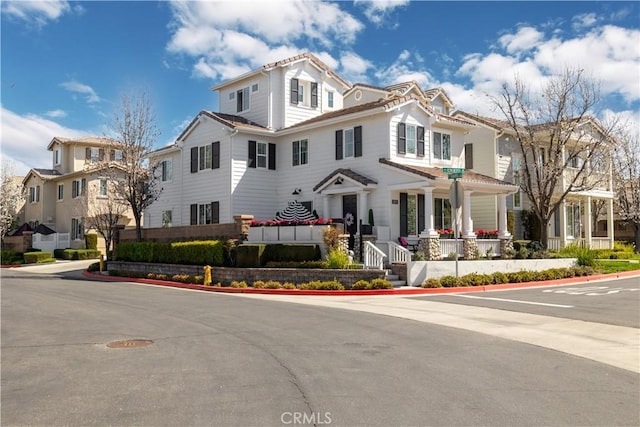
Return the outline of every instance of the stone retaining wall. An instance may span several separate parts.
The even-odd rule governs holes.
[[[212,283],[220,282],[227,285],[233,281],[246,281],[249,285],[258,280],[266,281],[271,280],[278,281],[282,283],[289,282],[297,284],[317,280],[323,281],[336,280],[340,281],[347,288],[359,280],[365,280],[370,281],[375,278],[385,278],[385,271],[379,270],[352,270],[318,269],[265,268],[245,268],[211,267]],[[151,273],[171,275],[179,274],[198,275],[204,275],[203,266],[151,263],[140,263],[116,261],[109,261],[108,270],[142,273]]]

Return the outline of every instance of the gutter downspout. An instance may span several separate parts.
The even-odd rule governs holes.
[[[229,172],[229,222],[233,221],[234,203],[234,191],[233,184],[234,177],[233,150],[234,146],[233,144],[234,136],[240,131],[237,127],[230,132],[229,137],[229,163],[228,161],[230,171]]]

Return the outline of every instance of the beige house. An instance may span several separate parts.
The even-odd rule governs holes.
[[[98,137],[70,138],[54,137],[47,147],[52,154],[52,169],[31,169],[23,180],[26,196],[24,212],[24,220],[33,227],[43,224],[56,231],[55,242],[48,242],[58,248],[81,248],[85,247],[84,234],[94,232],[85,226],[89,217],[102,209],[109,201],[111,197],[113,174],[106,171],[115,169],[122,160],[122,152],[114,148],[114,140]],[[129,209],[123,214],[120,224],[126,226],[133,225],[133,217]],[[98,248],[104,250],[104,240],[99,237]],[[37,247],[37,239],[34,239],[34,247]]]

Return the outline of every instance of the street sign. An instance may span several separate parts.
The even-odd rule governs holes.
[[[449,173],[448,175],[448,179],[457,179],[462,178],[463,173]]]
[[[465,172],[465,168],[444,168],[442,169],[444,173],[459,173],[461,174]]]
[[[454,181],[450,187],[450,194],[449,198],[451,205],[451,209],[457,209],[461,206],[463,197],[463,192],[464,190],[461,181]]]

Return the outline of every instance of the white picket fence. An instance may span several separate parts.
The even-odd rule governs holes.
[[[32,247],[39,249],[45,252],[52,252],[56,249],[62,249],[70,247],[70,233],[55,233],[47,235],[37,233],[32,235]]]

